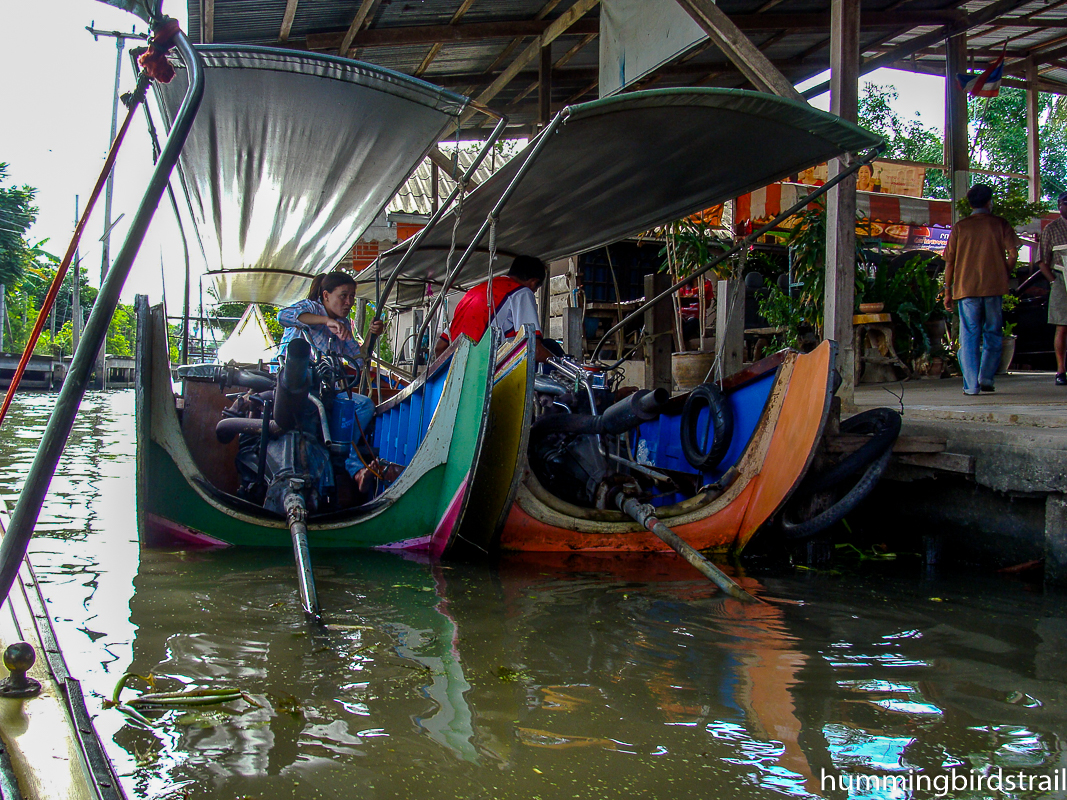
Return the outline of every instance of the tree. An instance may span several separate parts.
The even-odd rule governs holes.
[[[996,98],[968,98],[969,127],[973,133],[971,156],[973,165],[997,171],[1026,174],[1028,170],[1027,147],[1027,107],[1026,90],[1002,86]],[[1053,199],[1061,192],[1067,189],[1067,102],[1064,97],[1043,93],[1038,93],[1040,156],[1040,171],[1043,197]],[[992,181],[1005,194],[1013,190],[1025,194],[1026,182],[1020,179],[1009,180],[1005,178]]]
[[[36,219],[37,209],[33,204],[37,190],[28,186],[6,188],[0,185],[0,283],[9,288],[14,287],[24,274],[27,269],[45,255],[38,247],[31,246],[25,238],[25,234]],[[0,184],[6,177],[8,164],[0,161]]]
[[[943,163],[943,136],[936,128],[924,125],[917,111],[913,119],[905,121],[893,109],[891,103],[899,98],[898,90],[865,82],[858,112],[859,122],[861,126],[886,139],[887,145],[885,157],[939,164]],[[941,198],[949,198],[946,174],[942,170],[926,169],[923,196]]]

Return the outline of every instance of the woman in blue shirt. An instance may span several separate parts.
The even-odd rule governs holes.
[[[362,370],[363,354],[348,317],[355,300],[356,281],[350,274],[339,271],[319,274],[312,282],[308,297],[278,312],[278,321],[284,328],[280,351],[284,353],[289,342],[305,333],[314,348],[320,352],[340,355],[350,360]],[[361,430],[365,430],[373,418],[374,404],[370,398],[362,395],[353,395],[352,399],[356,402],[356,416]],[[377,320],[370,325],[370,332],[379,336],[384,330],[384,322]]]
[[[350,274],[338,271],[317,275],[311,285],[308,297],[278,312],[278,321],[285,329],[281,343],[282,353],[292,340],[305,332],[313,346],[321,353],[332,353],[344,356],[361,365],[362,355],[360,344],[353,332],[348,317],[355,300],[356,282]],[[384,323],[378,319],[370,326],[370,332],[379,336],[384,330]]]

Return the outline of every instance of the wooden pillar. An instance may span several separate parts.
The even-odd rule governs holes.
[[[946,104],[945,163],[949,180],[953,223],[960,218],[956,205],[959,199],[965,196],[969,186],[969,146],[967,96],[960,88],[955,75],[967,72],[966,51],[966,34],[960,34],[946,39],[946,61],[945,94]]]
[[[827,229],[824,302],[824,338],[836,341],[838,346],[837,368],[843,378],[838,394],[844,410],[854,407],[856,354],[853,339],[853,313],[855,285],[855,265],[856,178],[851,175],[827,193]],[[858,116],[860,51],[859,46],[860,0],[831,0],[831,89],[830,112],[855,123]],[[847,167],[846,159],[839,158],[829,161],[829,178],[834,178]]]
[[[672,350],[673,306],[669,297],[645,311],[645,331],[653,339],[644,346],[645,368],[645,388],[652,390],[662,388],[672,392],[671,354]],[[670,277],[664,273],[657,272],[644,277],[645,298],[650,299],[670,287]]]
[[[1037,68],[1032,58],[1027,58],[1026,63],[1027,97],[1027,154],[1029,185],[1029,202],[1038,202],[1042,195],[1040,168],[1039,104],[1039,91],[1037,87]]]
[[[563,337],[562,345],[564,352],[578,360],[583,360],[584,355],[583,340],[584,328],[582,310],[574,306],[569,306],[563,309],[562,331]]]
[[[539,107],[538,122],[541,127],[547,125],[551,117],[552,71],[552,46],[550,42],[540,48],[539,73]]]
[[[728,376],[737,372],[742,368],[744,359],[744,331],[745,297],[746,290],[743,280],[736,278],[725,280],[718,280],[716,291],[716,335],[715,344],[722,376]]]

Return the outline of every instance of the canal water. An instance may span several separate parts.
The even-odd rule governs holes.
[[[316,579],[328,626],[313,629],[304,622],[287,551],[139,552],[134,524],[132,391],[88,394],[32,544],[32,558],[71,670],[83,682],[95,722],[130,798],[539,798],[1066,797],[1067,639],[1064,597],[1019,580],[925,573],[918,560],[901,553],[895,562],[846,562],[841,570],[749,576],[745,582],[771,601],[754,607],[724,598],[676,558],[601,560],[506,559],[497,565],[434,565],[389,554],[315,554]],[[231,687],[248,697],[223,706],[152,713],[153,727],[139,725],[103,703],[126,671],[155,677],[157,688]],[[55,396],[31,393],[17,398],[0,440],[0,491],[11,497],[25,475]],[[132,678],[124,699],[145,686]]]

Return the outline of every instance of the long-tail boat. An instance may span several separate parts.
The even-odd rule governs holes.
[[[510,497],[488,498],[479,491],[478,460],[495,418],[489,407],[494,374],[519,374],[528,350],[515,341],[501,351],[498,371],[495,342],[461,340],[404,389],[371,390],[378,399],[372,431],[345,429],[344,402],[354,388],[342,365],[313,352],[295,373],[294,342],[279,376],[248,368],[207,365],[181,366],[182,393],[173,393],[164,307],[142,304],[138,344],[138,509],[144,543],[288,546],[295,521],[302,528],[307,547],[379,547],[422,550],[439,557],[471,522],[465,518],[471,497],[478,496],[475,514],[499,524]],[[466,105],[465,98],[398,74],[345,59],[257,47],[198,46],[205,71],[206,95],[177,165],[191,215],[220,300],[288,304],[306,293],[310,278],[336,263]],[[173,118],[184,89],[181,69],[175,80],[156,89],[166,124]],[[370,474],[361,492],[344,472],[361,458]]]
[[[510,458],[497,471],[498,486],[515,485],[516,498],[501,526],[484,525],[475,544],[482,549],[561,551],[666,550],[667,544],[615,507],[623,493],[652,503],[656,521],[665,522],[689,544],[701,550],[740,550],[761,525],[779,510],[805,476],[828,421],[834,384],[835,345],[828,341],[809,354],[785,352],[672,400],[663,389],[618,400],[609,390],[613,371],[601,364],[556,359],[525,397],[525,418],[533,422],[527,447],[512,475]],[[547,261],[573,256],[693,213],[847,151],[874,150],[881,141],[869,132],[803,104],[761,93],[713,89],[674,89],[636,92],[564,108],[528,147],[478,188],[412,254],[402,245],[384,257],[382,268],[396,265],[389,281],[399,283],[399,297],[417,298],[472,286],[508,264],[494,261],[497,253],[537,255]],[[451,271],[437,254],[451,246],[465,251]],[[725,254],[738,252],[776,222],[800,209],[792,208]],[[635,315],[665,297],[647,298]],[[690,282],[714,265],[710,263],[689,277]],[[487,229],[493,230],[489,246],[483,243]]]

